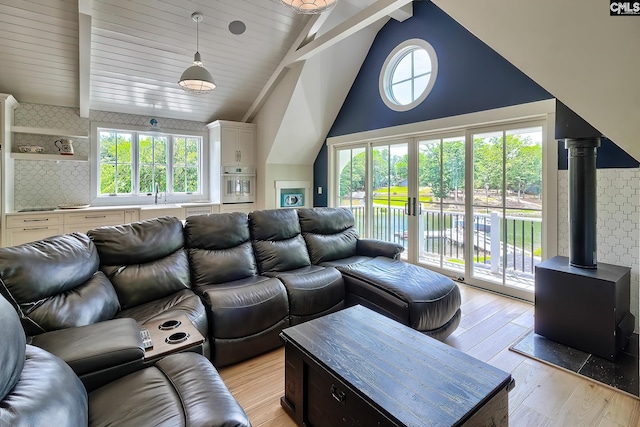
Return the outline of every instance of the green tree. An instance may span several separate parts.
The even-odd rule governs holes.
[[[542,163],[542,147],[534,143],[528,138],[522,140],[516,135],[507,135],[506,140],[506,184],[508,189],[517,193],[518,200],[520,200],[522,193],[526,191],[539,195],[541,191]]]
[[[424,143],[420,145],[419,156],[419,183],[420,187],[430,187],[434,197],[442,199],[449,197],[453,190],[457,199],[458,190],[464,188],[464,141],[438,141],[430,143]]]

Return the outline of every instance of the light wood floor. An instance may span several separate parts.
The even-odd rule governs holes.
[[[450,345],[492,365],[511,373],[516,382],[516,387],[509,394],[510,427],[534,427],[557,426],[566,427],[589,426],[605,427],[640,426],[640,401],[627,395],[578,376],[533,360],[513,352],[507,348],[533,326],[533,305],[486,292],[460,284],[462,296],[462,317],[460,327],[445,341]],[[282,348],[239,364],[223,368],[220,372],[225,382],[247,413],[254,427],[263,426],[284,427],[296,426],[280,407],[279,400],[284,392],[284,352]]]

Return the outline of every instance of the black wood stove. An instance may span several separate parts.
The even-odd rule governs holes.
[[[582,138],[578,139],[565,139],[565,146],[569,152],[569,218],[570,240],[569,257],[554,257],[544,261],[535,268],[535,333],[562,344],[611,360],[626,346],[635,327],[635,317],[629,312],[630,302],[630,268],[596,262],[596,152],[600,144],[600,138]]]

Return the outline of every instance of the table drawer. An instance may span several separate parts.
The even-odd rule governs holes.
[[[308,406],[306,416],[307,425],[315,427],[330,426],[348,426],[353,427],[357,426],[366,427],[375,426],[379,427],[398,426],[356,393],[348,386],[327,371],[317,366],[309,365],[306,387]]]
[[[42,226],[54,226],[62,224],[62,214],[40,214],[38,215],[7,215],[7,228],[20,228]]]

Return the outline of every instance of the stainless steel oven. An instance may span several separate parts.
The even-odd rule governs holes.
[[[224,166],[221,179],[222,185],[221,203],[251,203],[255,201],[255,183],[256,175],[254,167],[242,166]]]

